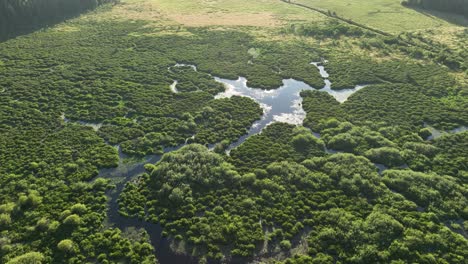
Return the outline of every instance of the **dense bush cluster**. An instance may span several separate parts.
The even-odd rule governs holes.
[[[323,82],[316,68],[308,63],[318,57],[315,51],[300,44],[281,45],[254,41],[249,35],[238,32],[214,32],[192,29],[200,37],[181,37],[170,35],[156,38],[143,35],[138,37],[128,34],[135,31],[143,33],[149,30],[140,22],[129,24],[121,23],[92,25],[78,20],[68,24],[81,29],[76,32],[63,32],[52,30],[2,44],[2,78],[0,86],[5,89],[4,94],[21,100],[34,102],[41,111],[53,109],[55,116],[62,112],[67,120],[104,123],[98,134],[110,144],[121,144],[123,151],[128,154],[141,155],[161,152],[162,147],[182,144],[196,133],[195,141],[202,143],[215,143],[224,139],[232,141],[245,133],[250,124],[259,117],[260,111],[251,101],[244,98],[235,98],[217,101],[212,97],[225,89],[222,85],[214,81],[213,76],[227,77],[234,79],[246,75],[253,86],[271,89],[282,85],[282,79],[293,77],[321,87]],[[40,82],[40,93],[38,97],[31,95],[27,88],[32,85],[38,86]],[[194,71],[191,66],[174,67],[177,62],[197,65],[199,71]],[[168,87],[176,80],[177,93],[172,92]],[[50,43],[61,49],[50,54]],[[37,60],[27,59],[33,49]],[[23,47],[19,53],[15,47],[19,42]],[[209,119],[204,120],[203,114],[212,115]],[[255,54],[249,51],[253,48],[257,50]],[[89,59],[97,55],[99,60]],[[36,76],[30,80],[24,76]],[[100,43],[92,48],[93,43]],[[38,76],[37,69],[42,69]]]
[[[223,141],[233,142],[246,133],[254,121],[259,119],[263,115],[263,111],[257,103],[251,99],[246,97],[232,96],[234,97],[215,100],[211,101],[208,105],[195,115],[195,122],[197,125],[197,129],[195,137],[193,139],[194,142],[206,144],[212,144]]]
[[[281,86],[283,78],[297,78],[317,86],[323,86],[323,81],[318,72],[309,62],[318,59],[317,51],[300,43],[280,44],[257,41],[245,33],[231,31],[215,32],[192,28],[192,36],[169,35],[157,37],[146,35],[152,31],[143,22],[127,23],[91,23],[85,20],[74,20],[65,25],[79,30],[64,31],[55,28],[0,43],[0,171],[2,186],[0,198],[1,262],[23,262],[33,259],[47,262],[64,262],[79,263],[83,261],[115,262],[123,260],[134,263],[154,262],[153,250],[148,250],[147,238],[142,235],[141,240],[129,239],[116,231],[102,231],[107,201],[104,193],[113,187],[101,179],[89,184],[99,174],[99,169],[118,166],[118,151],[109,145],[120,145],[122,151],[128,154],[139,155],[161,153],[163,148],[193,141],[203,143],[232,142],[241,136],[262,113],[261,107],[251,99],[240,97],[217,100],[213,97],[225,88],[214,80],[213,76],[236,78],[246,75],[254,86],[270,89]],[[173,67],[178,63],[197,65],[197,72],[190,67]],[[177,79],[177,93],[172,92],[169,86]],[[88,122],[96,124],[97,131],[82,125]],[[82,210],[76,204],[83,204],[88,209]]]
[[[177,151],[167,153],[157,164],[146,164],[146,173],[128,182],[118,201],[121,215],[161,224],[173,251],[197,257],[202,260],[247,262],[255,257],[281,259],[288,263],[463,263],[468,257],[467,229],[467,133],[450,134],[428,141],[430,133],[425,124],[444,129],[451,129],[468,123],[466,94],[448,69],[434,63],[417,63],[412,60],[374,60],[322,50],[306,41],[296,39],[286,42],[259,40],[242,31],[189,28],[185,34],[159,34],[168,28],[150,27],[144,22],[109,22],[89,20],[69,21],[65,25],[73,30],[53,28],[0,43],[0,263],[156,263],[154,250],[145,231],[124,231],[105,225],[109,198],[105,195],[115,187],[109,180],[98,177],[100,169],[114,167],[130,160],[120,160],[116,146],[136,160],[148,154],[162,154],[166,148],[191,143]],[[301,80],[314,87],[323,87],[324,80],[310,61],[320,61],[320,55],[330,55],[326,66],[335,89],[350,88],[357,84],[372,84],[353,95],[342,105],[325,92],[309,91],[301,93],[307,117],[303,127],[276,122],[226,154],[225,147],[247,133],[247,129],[263,115],[260,106],[250,98],[234,96],[230,98],[214,99],[224,88],[213,76],[234,79],[246,77],[251,88],[275,89],[287,78]],[[337,23],[292,26],[290,33],[316,38],[376,37],[356,28]],[[388,49],[409,39],[379,38],[372,48]],[[462,55],[449,54],[444,61],[459,61]],[[221,142],[212,152],[205,146]]]
[[[385,82],[381,84],[370,85],[352,95],[346,102],[340,104],[328,94],[317,91],[307,91],[300,93],[304,100],[303,105],[304,109],[308,114],[304,124],[315,130],[318,123],[329,118],[336,118],[362,124],[369,121],[386,123],[405,127],[409,130],[414,131],[423,127],[426,122],[436,127],[448,130],[468,124],[468,116],[465,110],[468,106],[467,102],[463,97],[463,91],[454,84],[454,80],[450,78],[445,74],[439,75],[427,73],[422,75],[417,80],[407,83],[403,80],[391,80],[392,83]],[[351,81],[361,84],[365,79]],[[387,78],[392,78],[392,72],[386,74]],[[370,73],[369,78],[377,78]],[[358,76],[357,72],[349,76]]]
[[[434,144],[440,150],[434,158],[433,165],[433,170],[441,174],[447,174],[455,176],[462,178],[465,183],[468,181],[468,167],[466,159],[468,156],[468,132],[452,135],[446,135],[436,140]]]
[[[324,119],[314,127],[321,134],[321,139],[329,150],[352,153],[364,156],[373,162],[384,165],[387,167],[408,167],[414,171],[429,172],[436,172],[440,174],[453,176],[465,183],[467,180],[466,172],[467,172],[466,162],[467,156],[466,149],[468,133],[448,134],[432,141],[424,140],[427,135],[410,131],[404,126],[388,126],[387,123],[378,123],[368,122],[361,126],[357,126],[347,121],[340,121],[333,118],[331,119]]]
[[[264,168],[273,162],[286,160],[291,161],[300,161],[312,156],[320,156],[324,155],[324,144],[322,140],[318,139],[308,130],[302,127],[281,123],[274,123],[264,129],[263,133],[250,137],[241,145],[231,151],[229,158],[232,163],[241,171],[251,171],[257,168]]]
[[[314,91],[302,91],[300,95],[303,99],[302,107],[306,111],[307,115],[304,121],[304,126],[311,128],[317,132],[317,127],[321,120],[326,120],[330,118],[344,119],[345,114],[339,102],[334,98],[327,93],[322,92],[312,90]]]
[[[312,37],[316,39],[320,39],[329,38],[337,39],[342,36],[355,37],[359,37],[365,35],[373,35],[373,33],[364,30],[356,26],[352,26],[344,23],[339,22],[336,20],[328,20],[322,24],[315,23],[311,24],[292,24],[283,32],[287,33],[291,33],[299,36],[303,36]]]
[[[424,92],[419,92],[417,86],[393,84],[392,85],[384,84],[385,85],[370,86],[358,92],[342,105],[343,110],[349,115],[350,120],[361,123],[366,121],[383,122],[402,126],[411,127],[413,131],[423,126],[425,122],[433,125],[436,127],[449,130],[464,125],[468,123],[468,116],[465,110],[468,105],[467,102],[458,100],[454,97],[436,98],[424,95]],[[456,99],[451,102],[451,98]]]
[[[231,165],[223,157],[197,145],[191,145],[166,155],[158,164],[146,166],[147,172],[137,182],[128,183],[120,199],[121,210],[123,214],[161,223],[174,248],[179,252],[217,261],[246,261],[254,256],[277,256],[288,252],[292,248],[308,246],[307,254],[313,258],[297,255],[284,263],[311,263],[312,259],[321,263],[332,263],[336,260],[353,263],[422,262],[429,258],[441,262],[457,263],[467,257],[467,242],[463,235],[467,223],[458,224],[461,219],[466,219],[466,190],[459,179],[432,173],[415,172],[410,170],[387,170],[380,178],[374,164],[364,157],[346,153],[315,156],[313,150],[306,151],[311,156],[296,162],[288,156],[269,161],[262,161],[260,169],[251,164],[244,168]],[[275,153],[279,146],[257,141],[252,137],[245,143]],[[270,136],[287,128],[285,124],[274,124],[263,132]],[[276,134],[280,145],[287,135]],[[368,130],[366,138],[380,138]],[[389,144],[398,145],[380,135],[381,139]],[[247,159],[259,159],[266,154],[256,156]]]
[[[334,89],[349,88],[359,84],[388,83],[408,83],[417,86],[424,94],[438,97],[446,95],[448,90],[455,85],[454,79],[448,74],[448,70],[436,64],[420,64],[412,62],[407,62],[399,60],[390,60],[377,63],[371,59],[359,57],[337,56],[335,59],[330,61],[326,66],[330,76],[330,80]]]

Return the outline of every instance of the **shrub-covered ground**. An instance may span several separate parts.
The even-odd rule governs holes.
[[[159,163],[146,165],[146,173],[128,182],[119,200],[121,214],[162,225],[174,251],[195,256],[199,260],[245,262],[249,260],[294,263],[464,263],[468,258],[467,223],[467,132],[446,135],[430,141],[427,125],[446,130],[467,125],[466,51],[462,48],[467,36],[456,34],[451,40],[437,38],[429,32],[406,32],[398,36],[385,36],[317,14],[277,1],[170,1],[127,1],[114,7],[105,6],[90,14],[47,29],[0,43],[0,263],[155,263],[157,256],[145,230],[131,233],[104,225],[109,208],[107,194],[115,187],[110,181],[99,177],[100,169],[118,166],[120,159],[115,144],[134,161],[148,154],[161,154],[164,148],[192,143],[177,151],[164,155]],[[212,152],[204,146],[219,143],[227,145],[241,137],[262,114],[262,108],[252,99],[241,97],[215,99],[215,95],[224,89],[213,77],[235,79],[246,76],[250,86],[268,90],[282,86],[282,79],[295,78],[320,89],[325,83],[316,67],[309,63],[323,59],[334,89],[350,88],[358,84],[370,84],[341,104],[326,93],[315,91],[302,92],[303,108],[308,114],[303,126],[274,123],[227,154],[218,146]],[[272,20],[271,26],[250,19],[255,14]],[[218,17],[243,23],[220,24]],[[96,130],[81,124],[86,122],[97,124]],[[183,11],[168,16],[169,10],[179,9]],[[220,4],[228,11],[217,12]]]
[[[278,153],[278,148],[292,148],[287,156],[276,155],[267,161],[261,159],[265,152],[258,153],[258,157],[232,155],[233,162],[242,164],[242,158],[262,160],[261,165],[238,169],[220,156],[199,145],[191,145],[164,156],[160,162],[146,167],[147,171],[137,183],[129,183],[122,194],[120,202],[123,214],[161,223],[171,240],[174,249],[180,252],[214,260],[247,261],[254,256],[283,258],[295,252],[305,256],[292,258],[286,263],[294,263],[302,258],[323,263],[345,262],[357,263],[420,262],[428,258],[438,262],[461,263],[467,257],[465,232],[467,199],[466,178],[458,177],[467,171],[461,164],[459,175],[451,176],[429,172],[397,169],[387,170],[380,177],[373,162],[380,162],[379,158],[383,155],[388,166],[395,166],[408,162],[412,166],[415,157],[424,160],[443,159],[444,150],[423,142],[416,134],[401,146],[367,127],[351,128],[361,130],[355,141],[372,142],[360,151],[364,155],[345,153],[326,155],[316,138],[312,145],[321,148],[309,148],[310,158],[300,155],[302,150],[289,146],[286,142],[273,144],[252,138],[238,148],[241,153],[264,148],[272,153]],[[282,133],[285,128],[279,124],[268,127],[259,137]],[[425,149],[419,154],[409,153],[416,148]],[[292,144],[300,139],[296,135]],[[341,123],[339,127],[352,126]]]

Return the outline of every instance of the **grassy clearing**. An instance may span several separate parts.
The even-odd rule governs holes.
[[[297,20],[309,21],[324,20],[324,16],[317,14],[311,14],[305,10],[293,6],[289,6],[277,0],[255,0],[257,1],[241,0],[234,1],[228,0],[198,0],[184,1],[162,0],[154,0],[151,2],[167,13],[177,21],[177,17],[181,15],[188,15],[199,16],[195,24],[203,20],[206,25],[219,25],[218,21],[210,19],[215,16],[220,20],[224,20],[223,23],[244,25],[248,24],[254,26],[262,25],[273,26],[271,25],[280,26],[286,22]],[[192,26],[193,24],[189,22],[183,21],[185,25]]]
[[[400,3],[400,0],[350,0],[346,1],[332,0],[291,0],[294,2],[304,4],[313,7],[336,12],[338,16],[344,17],[369,26],[392,33],[411,30],[417,30],[433,28],[450,28],[455,26],[445,20],[449,19],[444,13],[431,14],[419,12],[415,10],[403,7]],[[467,21],[460,16],[450,15],[451,22],[455,19],[460,23],[464,23],[466,26]]]
[[[255,1],[241,0],[234,1],[224,0],[192,0],[188,1],[160,0],[125,0],[120,4],[115,6],[104,17],[101,13],[96,19],[92,14],[93,19],[134,20],[141,20],[157,22],[158,24],[169,25],[181,25],[189,27],[222,26],[248,26],[274,28],[280,27],[285,24],[291,21],[320,21],[328,18],[320,14],[314,14],[300,8],[288,5],[280,1],[274,0],[259,0]]]

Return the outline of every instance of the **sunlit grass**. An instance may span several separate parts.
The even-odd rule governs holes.
[[[191,27],[210,26],[250,26],[275,28],[280,27],[292,21],[324,21],[326,17],[318,13],[313,13],[298,7],[288,5],[278,0],[258,0],[254,1],[244,0],[191,0],[187,1],[175,0],[123,0],[120,4],[112,8],[104,18],[156,21],[161,24],[178,24]],[[98,19],[103,18],[102,13]]]
[[[394,33],[411,30],[417,30],[433,28],[439,28],[452,27],[455,26],[444,19],[454,20],[456,18],[462,23],[467,21],[460,16],[440,13],[435,16],[402,6],[400,0],[349,0],[345,1],[339,0],[291,0],[294,2],[304,4],[313,7],[334,12],[339,16],[350,19],[363,24],[382,30]]]

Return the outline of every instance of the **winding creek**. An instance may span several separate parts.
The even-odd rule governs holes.
[[[261,105],[264,111],[262,119],[254,123],[247,133],[228,147],[228,152],[243,143],[248,137],[260,133],[265,127],[274,122],[284,122],[299,125],[304,121],[306,114],[302,107],[302,99],[300,95],[301,90],[317,90],[329,93],[340,103],[344,102],[354,93],[365,87],[364,84],[353,88],[335,91],[331,89],[331,83],[328,79],[329,75],[322,64],[317,62],[312,62],[319,70],[325,84],[321,89],[316,89],[303,82],[292,79],[285,79],[282,86],[275,90],[264,90],[247,87],[247,79],[241,77],[237,80],[231,80],[214,77],[215,81],[225,84],[226,91],[216,95],[216,99],[234,96],[243,96],[251,98]],[[116,227],[124,231],[134,228],[146,230],[156,251],[156,255],[160,264],[173,263],[193,263],[195,259],[184,255],[178,255],[171,250],[168,240],[162,237],[162,227],[158,224],[153,224],[134,218],[128,218],[120,215],[118,211],[118,198],[126,183],[135,179],[140,175],[145,172],[144,165],[148,163],[154,164],[161,159],[161,155],[150,155],[137,162],[128,162],[128,157],[121,152],[119,147],[119,167],[100,170],[98,177],[109,179],[116,184],[116,188],[109,194],[110,198],[107,222],[107,226]],[[92,127],[96,131],[100,128],[101,124],[88,123],[77,121],[79,124]],[[177,93],[177,79],[170,87],[172,92]],[[196,66],[185,64],[177,64],[172,67],[189,66],[196,71]],[[164,154],[178,149],[184,145],[178,147],[165,149]],[[62,119],[66,122],[70,122],[63,114]],[[384,167],[379,167],[380,171],[386,170]]]
[[[253,124],[248,133],[229,146],[228,151],[242,144],[248,137],[260,133],[265,127],[274,122],[283,122],[300,125],[306,117],[306,114],[302,107],[302,99],[299,93],[303,90],[317,90],[303,82],[292,79],[285,79],[282,86],[274,90],[266,90],[251,88],[247,86],[247,79],[241,77],[237,80],[231,80],[214,77],[215,81],[219,82],[224,84],[226,88],[225,92],[218,94],[215,99],[228,98],[235,95],[248,97],[256,101],[263,108],[264,112],[263,118]],[[109,194],[110,198],[107,222],[107,226],[112,227],[116,227],[124,231],[134,228],[138,229],[142,228],[146,230],[150,237],[151,242],[156,249],[156,253],[159,263],[193,263],[194,259],[188,256],[175,254],[171,249],[169,241],[162,236],[162,227],[158,224],[149,223],[139,219],[120,216],[119,211],[118,199],[126,183],[136,179],[140,175],[145,172],[144,165],[148,163],[154,164],[161,159],[161,155],[150,155],[137,162],[126,162],[127,156],[121,152],[120,148],[117,146],[119,153],[119,164],[117,168],[104,169],[100,170],[98,177],[109,179],[116,184],[116,188]],[[363,86],[358,86],[352,89],[348,89],[337,91],[331,90],[331,82],[327,79],[329,75],[319,63],[311,63],[317,67],[321,75],[324,79],[325,85],[320,91],[326,92],[333,96],[338,102],[343,102],[355,92],[365,87]],[[97,131],[102,125],[78,121],[76,122],[82,125],[89,126]],[[178,93],[177,86],[178,82],[175,79],[169,88],[174,93]],[[185,64],[177,64],[172,67],[179,67],[188,66],[197,72],[197,66]],[[174,148],[165,148],[164,154],[178,149],[184,145]],[[62,118],[65,122],[70,122],[63,113]]]
[[[100,123],[94,123],[83,121],[71,121],[70,119],[66,118],[64,113],[62,113],[61,118],[63,121],[68,122],[73,122],[83,126],[91,127],[94,131],[98,131],[102,126],[104,124]]]
[[[468,127],[467,126],[463,126],[453,129],[449,131],[442,131],[435,128],[427,125],[427,124],[424,125],[430,130],[432,135],[426,140],[433,140],[441,137],[448,134],[454,134],[461,133],[467,131],[468,131]]]
[[[141,229],[141,228],[146,230],[150,238],[152,245],[155,247],[158,260],[159,263],[193,263],[193,258],[188,256],[175,254],[170,248],[169,242],[162,235],[162,227],[158,224],[147,222],[134,217],[130,218],[120,215],[118,201],[119,196],[125,186],[126,183],[136,179],[135,178],[145,172],[144,165],[148,163],[154,164],[160,160],[161,155],[152,155],[145,157],[142,161],[134,163],[125,163],[127,156],[122,153],[119,147],[117,147],[119,152],[119,167],[100,170],[98,177],[110,179],[112,181],[116,184],[116,188],[110,193],[109,209],[107,215],[106,225],[109,227],[115,227],[120,229],[124,232],[132,228]],[[183,146],[163,149],[165,153],[173,151],[178,149]]]

